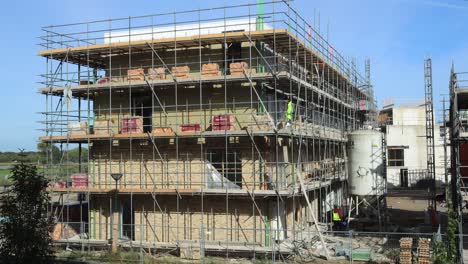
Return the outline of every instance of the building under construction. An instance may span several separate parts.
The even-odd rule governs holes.
[[[80,239],[97,243],[112,240],[114,247],[136,244],[155,249],[174,249],[199,245],[204,253],[276,254],[286,252],[281,243],[301,239],[311,230],[325,230],[331,221],[333,206],[348,207],[348,161],[346,151],[349,133],[370,125],[376,111],[369,76],[359,75],[354,62],[347,60],[310,24],[285,1],[258,2],[250,4],[44,27],[40,55],[45,58],[46,66],[39,91],[45,98],[43,142],[64,150],[78,148],[80,155],[78,163],[71,162],[65,153],[56,158],[53,151],[48,152],[48,162],[45,171],[52,181],[49,189],[59,199],[52,211],[58,222],[75,227]],[[81,208],[73,215],[64,201],[70,201],[72,197],[77,197]],[[87,159],[80,154],[85,148],[89,150]]]
[[[450,141],[450,160],[451,166],[447,168],[447,175],[450,176],[450,191],[449,191],[453,209],[458,221],[458,234],[460,234],[458,238],[458,254],[461,259],[467,259],[466,246],[467,239],[465,236],[468,231],[464,228],[466,220],[466,211],[464,212],[468,198],[468,162],[467,158],[468,152],[468,136],[467,132],[468,126],[468,120],[467,116],[468,106],[468,78],[467,80],[468,72],[456,72],[453,65],[450,73],[449,90],[450,100],[448,109],[448,124],[450,133],[449,137]]]

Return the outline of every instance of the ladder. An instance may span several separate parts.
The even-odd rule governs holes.
[[[435,199],[436,193],[435,165],[434,142],[434,123],[433,102],[432,79],[432,62],[431,58],[427,58],[424,63],[425,94],[425,102],[426,124],[426,137],[427,159],[427,177],[432,180],[430,188],[429,206],[435,211],[436,209],[436,203]]]

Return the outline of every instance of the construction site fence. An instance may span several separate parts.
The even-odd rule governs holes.
[[[428,233],[374,232],[346,231],[325,231],[317,232],[313,225],[301,230],[292,230],[275,227],[271,225],[267,228],[211,228],[201,225],[197,227],[186,227],[178,226],[174,223],[167,226],[153,226],[149,227],[145,224],[119,225],[118,229],[120,250],[141,250],[146,254],[160,255],[165,252],[179,257],[179,250],[184,247],[196,248],[202,256],[221,256],[230,258],[245,257],[252,259],[267,259],[271,261],[294,261],[300,263],[319,258],[324,258],[326,254],[319,236],[324,239],[332,263],[337,260],[346,261],[360,261],[376,263],[400,263],[400,238],[412,238],[411,257],[416,262],[420,256],[419,245],[419,239],[427,239],[429,243],[429,257],[433,259],[435,247],[449,247],[446,234]],[[66,245],[77,251],[110,250],[112,236],[110,231],[113,227],[108,224],[90,226],[86,223],[74,222],[64,222],[58,224],[62,226],[62,232],[56,234],[53,241],[59,245]],[[147,229],[159,230],[162,228],[172,235],[172,241],[164,241]],[[460,236],[465,242],[468,236]],[[246,237],[256,238],[251,240],[245,240]],[[97,229],[101,230],[101,234],[96,234]],[[100,239],[95,238],[100,235]]]
[[[360,84],[365,84],[367,80],[356,71],[356,63],[348,60],[341,54],[321,35],[319,27],[306,21],[287,1],[266,1],[259,6],[255,3],[251,3],[202,9],[170,12],[150,15],[92,21],[87,22],[48,26],[41,28],[44,35],[40,36],[41,41],[40,46],[47,49],[67,48],[124,41],[147,40],[188,36],[197,36],[206,32],[215,33],[222,33],[242,29],[249,32],[257,30],[276,29],[286,29],[299,40],[333,66],[344,75]]]

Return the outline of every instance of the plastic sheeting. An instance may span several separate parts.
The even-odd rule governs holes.
[[[211,163],[207,162],[206,161],[205,167],[206,165],[206,171],[205,184],[207,188],[211,188],[216,189],[216,188],[227,189],[240,189],[240,187],[234,183],[223,177]]]

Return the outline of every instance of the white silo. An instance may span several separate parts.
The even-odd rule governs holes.
[[[349,170],[348,178],[349,192],[351,195],[360,196],[380,196],[384,194],[385,190],[384,170],[383,157],[384,150],[382,149],[383,133],[373,130],[358,130],[349,134],[349,146],[348,150],[349,160],[348,166]]]
[[[383,140],[384,134],[378,131],[372,130],[358,130],[349,134],[348,161],[348,190],[350,194],[348,216],[348,223],[352,221],[354,215],[359,218],[359,221],[370,225],[377,219],[380,231],[384,227],[383,220],[386,219],[385,213],[386,203],[385,199],[386,183],[384,176],[385,168],[383,161],[384,150],[383,147]]]

